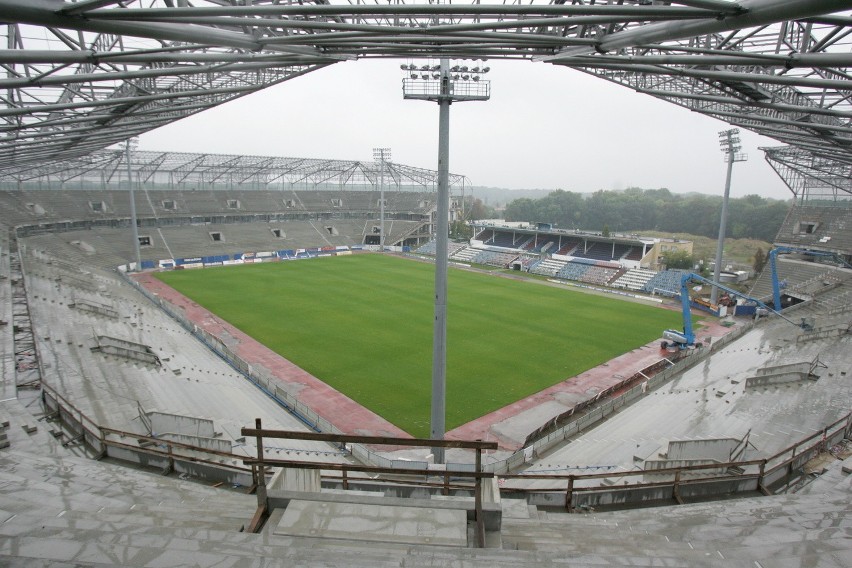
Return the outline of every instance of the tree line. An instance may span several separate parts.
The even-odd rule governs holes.
[[[718,236],[722,197],[699,194],[673,194],[667,189],[646,190],[639,188],[632,188],[622,191],[597,191],[589,196],[559,189],[540,199],[520,198],[507,204],[503,217],[508,221],[546,222],[553,223],[559,228],[598,231],[606,230],[616,233],[650,230],[675,233],[686,233],[714,238]],[[729,200],[726,238],[750,238],[773,242],[790,206],[788,202],[750,195]],[[494,215],[493,212],[474,207],[470,214]]]

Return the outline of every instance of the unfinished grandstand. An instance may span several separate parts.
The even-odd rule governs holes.
[[[188,539],[202,540],[212,556],[225,553],[204,535],[260,527],[256,518],[259,485],[272,507],[260,535],[240,534],[240,543],[261,537],[270,554],[307,563],[356,551],[370,564],[404,553],[412,562],[435,551],[477,543],[475,519],[481,519],[485,550],[471,557],[492,564],[488,546],[517,551],[500,560],[528,561],[530,551],[554,558],[584,551],[599,561],[639,558],[629,551],[638,541],[616,547],[606,537],[584,546],[568,536],[602,523],[647,527],[648,517],[637,512],[602,512],[622,504],[683,503],[653,534],[690,542],[701,553],[663,547],[654,552],[678,562],[694,563],[702,554],[733,554],[741,558],[760,557],[750,539],[719,545],[681,527],[684,517],[690,522],[708,524],[721,511],[758,510],[778,518],[783,509],[787,524],[765,529],[786,539],[799,532],[792,512],[813,507],[808,469],[812,457],[844,455],[849,428],[848,290],[851,271],[820,264],[819,285],[803,296],[794,316],[816,324],[808,332],[778,318],[706,327],[710,348],[671,365],[653,344],[522,402],[515,408],[477,420],[455,433],[460,439],[503,439],[485,449],[476,468],[469,449],[449,447],[448,469],[443,475],[428,462],[429,447],[402,447],[390,436],[397,432],[344,403],[333,411],[316,403],[333,397],[319,382],[260,349],[238,331],[187,302],[171,300],[165,290],[144,290],[122,275],[132,261],[134,244],[127,226],[128,194],[119,190],[3,191],[6,373],[14,373],[15,382],[6,381],[7,465],[20,472],[55,471],[47,475],[73,485],[84,485],[83,479],[110,482],[116,467],[89,461],[93,457],[142,470],[120,474],[137,489],[121,495],[97,490],[100,482],[86,484],[89,493],[66,493],[65,504],[36,503],[21,496],[5,503],[23,533],[10,537],[20,544],[37,537],[25,533],[46,515],[55,518],[42,535],[50,542],[85,541],[109,530],[104,524],[137,527],[154,521],[147,542],[168,542],[172,524],[179,524]],[[288,205],[280,193],[267,190],[145,190],[136,193],[142,239],[146,224],[161,243],[142,246],[147,258],[234,257],[233,250],[274,249],[282,241],[267,226],[279,224],[296,250],[313,251],[315,255],[362,249],[364,233],[336,235],[339,242],[311,226],[333,208],[332,202],[317,190],[309,221],[288,219]],[[824,231],[809,238],[839,242],[850,237],[830,219],[843,216],[843,208],[810,210],[802,203],[792,211],[777,240],[780,246],[791,227],[817,217]],[[553,230],[523,236],[524,243],[551,243],[552,257],[564,249],[572,260],[596,247],[574,232],[561,241]],[[630,237],[607,240],[609,259],[594,263],[644,256],[655,247]],[[845,497],[839,462],[821,482],[820,502],[833,508]],[[216,224],[229,238],[214,240],[209,235],[211,224],[181,226],[181,220],[225,218],[236,200],[250,218]],[[373,197],[328,222],[346,221],[363,228],[376,213]],[[389,528],[366,537],[353,527],[374,515],[390,528],[415,521],[419,528],[411,533]],[[313,525],[329,512],[339,520],[317,549]],[[493,227],[480,230],[469,245],[488,247],[496,239],[509,239]],[[783,273],[789,293],[815,281],[811,273]],[[244,428],[294,432],[286,438],[254,439]],[[286,466],[259,484],[257,461]],[[480,505],[465,475],[479,471],[488,476],[480,489]],[[406,482],[388,480],[379,471],[422,471]],[[196,505],[159,512],[169,494]],[[232,513],[212,524],[197,519],[225,506]],[[409,205],[427,195],[391,203],[403,203],[401,211],[388,207],[388,215],[410,214]],[[705,504],[708,499],[738,495],[744,504]],[[787,548],[791,558],[814,544],[804,540]],[[123,551],[131,564],[155,552]],[[177,210],[157,211],[154,203],[174,203]],[[150,558],[165,558],[174,553],[169,546]],[[743,534],[745,527],[732,522],[726,530]],[[33,473],[8,477],[29,484]],[[354,431],[374,437],[357,439],[345,437]],[[353,426],[334,415],[357,417]],[[585,235],[594,244],[606,240],[597,235]],[[39,483],[23,496],[45,490]],[[332,437],[312,440],[312,431]],[[356,543],[366,538],[371,553]]]
[[[0,403],[0,563],[12,566],[308,566],[827,566],[848,566],[850,515],[850,272],[816,251],[850,259],[849,68],[847,2],[714,1],[528,4],[396,4],[163,2],[139,3],[0,0],[6,22],[0,168],[0,361],[3,379]],[[134,200],[117,184],[128,164],[109,145],[195,112],[351,57],[433,57],[437,55],[540,60],[577,69],[780,140],[790,146],[765,152],[797,201],[777,236],[777,269],[785,299],[784,318],[726,319],[701,330],[707,348],[672,357],[652,343],[460,430],[443,442],[398,438],[345,402],[322,410],[332,393],[318,381],[252,343],[228,323],[127,276],[144,265],[156,267],[276,260],[376,247],[376,222],[386,204],[386,243],[395,250],[429,245],[434,218],[431,187],[420,178],[411,192],[376,187],[376,164],[340,166],[328,184],[306,158],[304,169],[285,158],[136,153]],[[450,249],[458,262],[535,269],[558,280],[640,295],[653,254],[644,240],[482,229],[472,242]],[[751,294],[771,298],[772,277],[763,273]],[[437,443],[448,449],[448,464],[431,464],[429,454]],[[138,236],[132,236],[132,208],[139,214]],[[173,157],[185,160],[161,180]],[[301,171],[291,182],[280,172]]]

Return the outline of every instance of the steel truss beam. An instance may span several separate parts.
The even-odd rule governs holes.
[[[0,53],[0,174],[11,177],[45,162],[71,160],[200,111],[341,60],[364,58],[399,58],[438,57],[528,59],[571,67],[776,139],[818,159],[844,163],[852,154],[852,0],[673,0],[659,3],[645,0],[540,0],[510,4],[492,0],[464,0],[449,5],[426,1],[351,3],[347,0],[309,0],[297,3],[263,0],[240,2],[219,0],[119,2],[111,0],[0,0],[6,41]],[[259,175],[219,171],[205,179],[245,175],[242,180],[259,180]],[[307,168],[292,170],[309,182],[322,174]],[[276,179],[290,179],[290,170],[275,171]]]
[[[761,148],[764,152],[767,161],[784,181],[795,195],[802,201],[836,202],[841,201],[848,203],[852,200],[852,160],[839,160],[823,158],[805,150],[792,147],[783,147],[779,148]]]
[[[334,190],[343,191],[376,190],[381,166],[373,161],[352,161],[260,156],[143,151],[134,151],[131,163],[133,183],[144,183],[147,188],[176,189],[243,189],[296,190]],[[125,151],[119,149],[95,151],[83,157],[6,169],[5,176],[16,187],[64,187],[69,184],[90,189],[115,189],[127,187],[127,167]],[[384,164],[386,191],[406,191],[431,192],[437,189],[437,171],[388,162]],[[460,190],[465,182],[464,175],[450,174],[450,186]]]

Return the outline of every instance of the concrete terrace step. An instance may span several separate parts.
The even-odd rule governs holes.
[[[815,495],[824,494],[829,495],[837,491],[848,494],[850,487],[852,487],[852,476],[843,469],[852,471],[852,456],[843,460],[837,460],[828,465],[824,473],[815,479],[803,486],[795,495]]]
[[[723,511],[683,518],[668,519],[668,508],[664,514],[651,515],[645,510],[645,517],[632,522],[584,523],[590,520],[586,515],[562,516],[561,522],[552,518],[535,523],[517,519],[504,519],[503,538],[504,545],[527,549],[561,550],[579,554],[589,550],[596,554],[607,553],[628,555],[650,549],[661,558],[682,558],[684,547],[724,559],[739,558],[765,558],[772,563],[781,558],[789,559],[791,565],[800,565],[796,559],[811,553],[816,542],[822,548],[829,541],[829,548],[836,549],[838,558],[845,558],[852,549],[852,541],[847,537],[852,531],[852,504],[839,502],[820,511],[808,511],[807,506],[784,515],[774,510],[764,516],[759,509],[730,516]],[[843,562],[829,563],[825,566],[843,566]],[[607,513],[606,518],[616,517],[619,513]],[[631,516],[641,511],[630,511]]]
[[[202,526],[179,522],[173,525],[138,523],[134,518],[129,522],[107,518],[97,515],[86,517],[77,517],[70,515],[51,517],[32,515],[25,512],[0,523],[0,540],[7,537],[40,535],[47,538],[59,537],[76,532],[90,541],[100,542],[113,540],[116,535],[133,535],[146,538],[157,538],[163,541],[171,538],[198,542],[195,546],[208,540],[224,541],[232,540],[231,535],[246,535],[239,530],[244,524],[238,524],[234,527],[218,526],[209,524]]]
[[[58,563],[93,563],[127,566],[255,566],[262,562],[263,566],[396,567],[420,568],[440,566],[491,567],[542,566],[659,566],[686,567],[718,565],[718,559],[707,553],[688,551],[673,557],[660,556],[656,551],[631,551],[625,555],[604,550],[600,552],[576,550],[566,557],[565,551],[534,551],[482,549],[445,550],[439,547],[409,546],[264,536],[235,533],[219,538],[216,533],[209,533],[209,539],[200,534],[176,534],[172,532],[127,533],[116,530],[94,531],[90,528],[47,526],[38,525],[31,533],[4,536],[0,545],[0,564],[6,560],[4,555],[14,551],[15,556],[38,561],[45,559]],[[724,565],[738,567],[750,565],[733,559]]]
[[[55,457],[39,456],[25,452],[14,451],[0,454],[0,474],[13,475],[23,479],[49,482],[62,480],[62,484],[74,483],[77,489],[82,490],[87,487],[95,488],[100,493],[120,499],[131,500],[135,490],[144,495],[160,494],[160,500],[167,498],[179,498],[186,501],[207,499],[212,496],[232,495],[227,491],[150,472],[136,470],[123,466],[71,456]],[[233,494],[234,498],[240,498],[240,494]]]
[[[70,510],[62,516],[72,519],[91,519],[95,518],[104,522],[133,524],[146,527],[189,527],[203,529],[234,530],[239,531],[241,527],[247,526],[251,520],[254,510],[234,513],[226,515],[212,508],[205,511],[164,512],[158,515],[155,511],[136,511],[131,509],[124,513],[106,510],[93,512],[86,512]]]
[[[229,530],[236,529],[248,523],[255,511],[255,503],[245,502],[240,507],[226,506],[222,503],[212,500],[203,507],[184,506],[177,504],[170,506],[159,507],[155,504],[149,506],[135,504],[119,503],[97,498],[97,495],[84,495],[78,499],[50,500],[45,503],[3,494],[3,507],[0,511],[0,522],[17,515],[41,516],[45,518],[64,517],[79,519],[97,519],[103,521],[126,522],[149,526],[153,524],[172,525],[181,522],[197,526]]]
[[[79,459],[32,459],[21,459],[22,465],[13,465],[14,472],[0,471],[0,507],[4,512],[0,522],[16,515],[37,515],[48,519],[62,517],[79,521],[94,520],[101,522],[125,523],[139,527],[162,526],[172,528],[186,526],[208,529],[237,530],[249,523],[256,508],[256,497],[197,485],[193,483],[122,468],[112,471],[115,466]],[[123,473],[120,478],[105,474]]]
[[[788,533],[774,531],[772,527],[756,527],[752,531],[742,527],[729,531],[707,530],[704,525],[697,525],[695,538],[681,540],[665,538],[663,543],[656,534],[622,533],[618,535],[606,535],[577,531],[575,525],[566,528],[560,539],[552,540],[543,534],[531,534],[526,538],[520,538],[504,527],[504,545],[526,550],[537,550],[539,546],[551,553],[561,551],[572,559],[583,559],[587,554],[597,558],[612,555],[620,559],[632,558],[639,565],[645,565],[638,559],[653,558],[661,565],[703,565],[708,562],[713,565],[774,566],[848,566],[847,560],[852,549],[852,541],[847,538],[848,528],[830,527],[811,531],[799,530]],[[802,561],[803,558],[815,557],[813,545],[819,541],[821,550],[827,539],[830,543],[828,555],[818,555],[820,560],[811,563]],[[754,564],[754,559],[758,559],[764,564]]]
[[[18,502],[41,508],[54,505],[81,511],[87,511],[108,508],[118,510],[126,510],[131,507],[137,507],[141,509],[172,508],[179,510],[199,512],[209,510],[242,510],[253,509],[256,505],[256,497],[233,493],[223,490],[216,494],[186,499],[179,495],[173,497],[158,493],[155,487],[150,493],[138,492],[137,494],[118,497],[100,494],[96,488],[79,488],[72,480],[63,487],[41,481],[12,476],[0,472],[0,492],[3,496],[5,509],[7,504]]]
[[[642,547],[639,543],[616,543],[609,541],[572,541],[568,535],[562,543],[548,542],[540,542],[533,539],[526,541],[512,541],[511,545],[519,550],[533,552],[551,557],[571,559],[571,566],[576,559],[587,564],[609,563],[639,566],[691,567],[704,565],[708,560],[719,560],[714,549],[691,548],[687,543],[673,544],[665,549],[650,543]],[[510,546],[507,542],[504,546]]]
[[[347,541],[332,541],[210,531],[174,530],[159,528],[141,530],[111,524],[78,526],[71,522],[62,523],[60,518],[43,525],[37,523],[25,531],[2,531],[4,545],[0,546],[0,558],[7,547],[16,547],[18,555],[33,558],[46,558],[67,562],[98,562],[129,566],[213,566],[256,565],[262,558],[263,566],[435,566],[436,557],[441,555],[441,550],[435,547],[409,547]],[[501,551],[472,551],[470,556],[476,565],[506,566],[517,565],[518,554],[508,563]],[[446,561],[451,562],[457,558],[457,554],[446,554]],[[477,554],[484,554],[485,558],[478,560]],[[87,546],[80,543],[97,543]]]
[[[99,488],[96,481],[78,476],[64,476],[59,484],[55,478],[43,479],[21,475],[17,472],[12,474],[0,471],[0,491],[9,499],[35,498],[37,504],[49,503],[54,501],[77,506],[83,510],[95,507],[125,507],[130,505],[147,503],[156,505],[162,502],[181,503],[186,509],[212,507],[214,506],[236,508],[255,501],[253,497],[220,489],[202,488],[211,492],[193,494],[195,484],[178,480],[169,488],[164,487],[162,483],[141,484],[131,475],[124,482],[113,485],[105,484]],[[18,491],[23,486],[36,491],[32,494]],[[187,495],[181,491],[187,486]]]
[[[544,527],[553,525],[569,527],[573,530],[586,530],[590,527],[603,532],[608,528],[618,529],[637,528],[650,533],[671,535],[693,530],[704,532],[726,527],[737,530],[754,526],[756,520],[771,521],[776,529],[787,524],[792,531],[809,522],[819,522],[827,518],[834,518],[852,512],[847,493],[837,495],[834,499],[823,501],[798,499],[794,496],[778,496],[700,505],[686,505],[667,507],[659,514],[650,514],[651,509],[598,513],[591,515],[550,514],[547,519],[531,523]],[[522,524],[527,521],[512,518],[512,523]]]
[[[850,475],[830,484],[826,492],[812,495],[784,495],[647,509],[579,514],[540,511],[521,500],[509,500],[513,514],[503,517],[502,549],[449,549],[442,547],[279,536],[267,533],[256,535],[238,532],[250,520],[256,505],[255,497],[78,457],[36,456],[22,450],[0,454],[0,566],[98,564],[130,566],[194,565],[205,566],[361,566],[422,568],[438,566],[493,567],[544,566],[704,566],[749,567],[783,565],[841,566],[852,550],[852,505],[848,502]]]

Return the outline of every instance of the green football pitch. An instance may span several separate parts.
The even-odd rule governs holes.
[[[309,260],[165,272],[156,277],[326,383],[418,438],[429,436],[434,298],[434,266],[403,258],[369,254]],[[663,329],[682,326],[678,312],[563,288],[451,268],[448,285],[446,426],[449,430],[576,375],[659,337]]]

